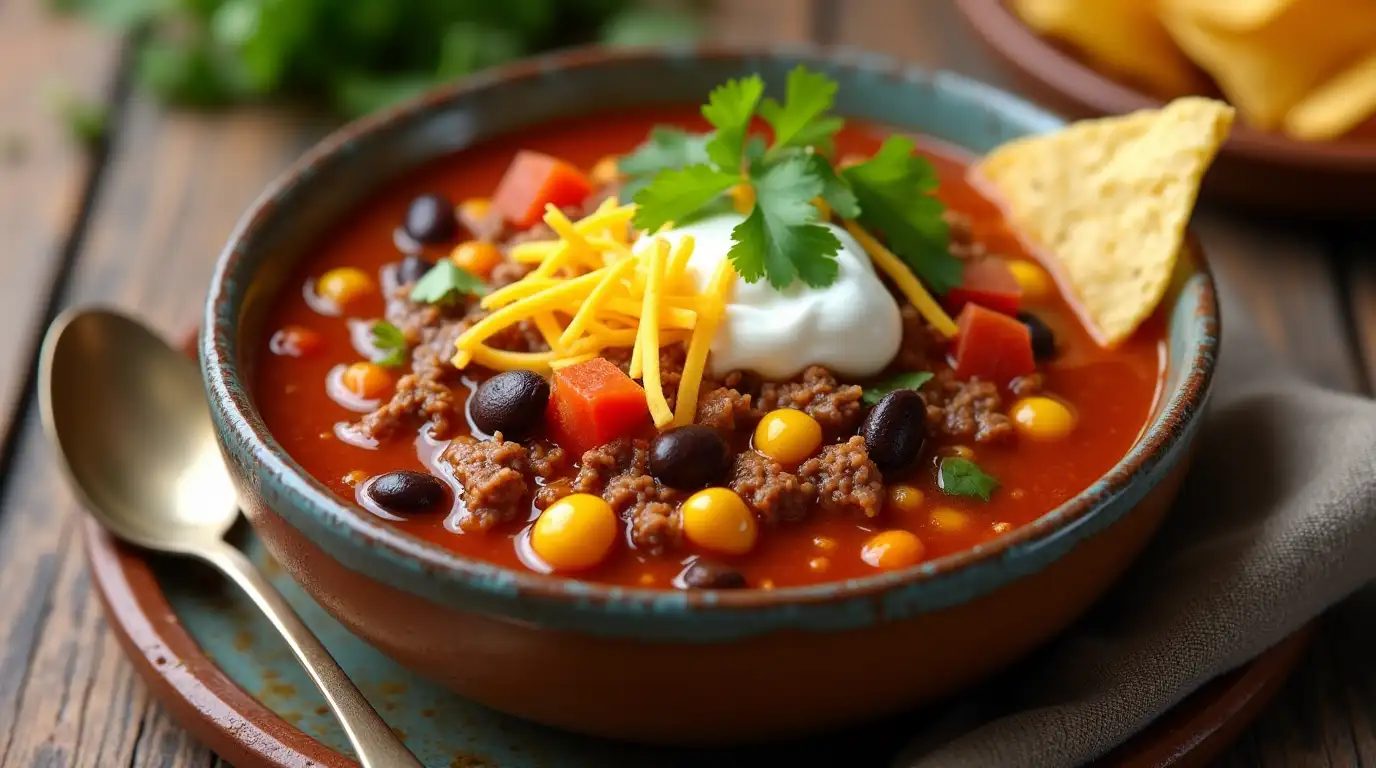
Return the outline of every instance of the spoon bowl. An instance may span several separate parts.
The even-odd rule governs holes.
[[[41,355],[39,395],[47,429],[57,443],[67,469],[92,515],[119,537],[143,547],[164,552],[188,554],[223,537],[240,515],[233,486],[222,459],[195,363],[172,348],[142,324],[109,310],[72,310],[58,317],[50,330]]]

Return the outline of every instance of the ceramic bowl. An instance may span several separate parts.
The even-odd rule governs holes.
[[[1308,143],[1239,123],[1211,169],[1204,188],[1205,197],[1259,211],[1326,219],[1367,218],[1376,206],[1376,138],[1358,138]],[[1119,114],[1161,106],[1161,100],[1102,74],[1034,32],[1011,11],[1004,0],[957,0],[957,7],[989,49],[1016,78],[1021,88],[1039,101],[1076,118]]]
[[[698,49],[655,52],[574,51],[500,68],[351,125],[318,144],[269,188],[243,219],[215,268],[198,351],[216,426],[250,521],[280,564],[349,629],[405,665],[482,703],[532,720],[594,734],[647,742],[718,743],[802,733],[862,720],[946,696],[1019,658],[1066,627],[1117,578],[1158,527],[1183,477],[1214,367],[1217,325],[1213,283],[1195,248],[1182,259],[1166,309],[1169,316],[1169,375],[1155,416],[1132,452],[1091,488],[1042,518],[989,544],[903,571],[808,587],[716,593],[614,587],[516,571],[461,557],[407,535],[328,491],[293,462],[263,425],[248,385],[266,309],[314,238],[379,185],[420,163],[525,125],[600,109],[663,102],[698,103],[714,84],[753,72],[779,84],[799,62],[826,72],[840,82],[838,110],[844,114],[929,134],[980,153],[1020,135],[1059,127],[1061,120],[1010,95],[962,77],[901,66],[886,57],[792,49],[773,51]]]

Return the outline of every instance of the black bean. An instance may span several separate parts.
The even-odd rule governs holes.
[[[864,439],[870,458],[883,473],[900,471],[911,465],[917,458],[924,444],[926,407],[924,398],[915,390],[896,390],[883,397],[868,414],[862,424],[860,432]]]
[[[479,430],[490,435],[500,431],[506,439],[519,440],[529,436],[543,421],[550,394],[549,383],[542,377],[528,370],[512,370],[495,375],[482,383],[468,401],[469,418]]]
[[[418,255],[407,255],[400,263],[397,273],[397,278],[402,285],[413,285],[418,281],[434,266],[432,262]]]
[[[716,430],[704,426],[690,425],[670,429],[657,435],[650,445],[649,466],[652,475],[667,486],[682,490],[694,490],[719,483],[729,470],[731,462],[730,448]]]
[[[406,212],[404,227],[407,234],[420,243],[434,245],[446,243],[454,239],[457,234],[457,225],[453,204],[441,194],[426,194],[412,200]]]
[[[363,492],[376,503],[388,511],[403,513],[428,511],[444,504],[448,496],[445,484],[435,476],[421,472],[409,470],[398,470],[373,477],[364,484]]]
[[[1019,312],[1017,317],[1030,331],[1032,346],[1035,358],[1040,361],[1052,358],[1056,353],[1056,343],[1054,334],[1044,321],[1037,316],[1029,312]]]
[[[697,560],[683,571],[680,577],[682,585],[688,589],[733,589],[746,588],[748,584],[746,579],[740,572],[721,564],[709,561]]]

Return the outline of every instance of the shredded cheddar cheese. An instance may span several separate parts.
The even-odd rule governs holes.
[[[955,338],[958,330],[956,324],[921,284],[909,268],[895,255],[853,220],[844,220],[844,226],[855,238],[878,267],[893,280],[895,284],[915,308],[937,332],[947,339]]]
[[[642,380],[654,424],[664,427],[676,422],[681,411],[691,420],[704,371],[707,350],[725,304],[725,287],[735,272],[723,261],[706,295],[698,295],[686,271],[694,246],[692,237],[683,237],[676,248],[654,235],[646,248],[633,248],[631,221],[636,208],[610,199],[580,221],[572,221],[554,206],[547,207],[544,220],[558,239],[518,244],[508,253],[514,261],[535,266],[525,278],[487,294],[479,305],[491,313],[467,329],[456,342],[453,364],[460,369],[475,363],[496,370],[528,369],[543,373],[584,362],[611,348],[629,349],[632,354],[631,376]],[[685,370],[673,408],[664,393],[659,362],[662,346],[686,342],[698,349],[697,362]],[[532,324],[549,347],[549,351],[520,353],[495,349],[485,342],[522,321]],[[685,406],[685,387],[693,402]]]

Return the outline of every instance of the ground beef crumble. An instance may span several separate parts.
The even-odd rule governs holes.
[[[980,443],[992,443],[1010,438],[1014,431],[1008,417],[1002,413],[1000,392],[994,384],[974,379],[963,381],[957,380],[951,370],[942,370],[922,391],[927,403],[926,421],[929,433],[964,439],[972,439]]]
[[[799,477],[816,487],[819,506],[824,512],[874,518],[882,511],[885,497],[882,476],[879,470],[869,458],[864,438],[855,435],[845,442],[829,445],[823,448],[819,455],[804,462],[798,469]]]
[[[747,450],[735,456],[730,486],[755,512],[760,519],[767,523],[798,521],[806,516],[815,500],[816,488],[812,482],[801,479],[796,475],[785,470],[781,464],[751,450]]]
[[[820,423],[825,433],[831,437],[852,434],[859,424],[862,414],[862,388],[858,385],[840,385],[833,373],[823,366],[810,366],[797,378],[787,383],[763,383],[759,401],[760,409],[765,412],[779,408],[793,408],[805,411]]]
[[[491,440],[478,440],[465,435],[453,440],[441,456],[440,461],[449,464],[462,487],[463,515],[458,521],[459,527],[467,531],[486,531],[496,524],[513,520],[527,509],[526,499],[531,488],[528,480],[531,470],[528,450],[519,443],[504,440],[498,432]]]
[[[571,483],[546,486],[538,496],[536,506],[547,505],[569,493],[587,493],[600,496],[629,524],[631,541],[636,547],[657,555],[677,543],[681,534],[681,524],[677,506],[686,495],[659,483],[649,472],[648,442],[641,440],[631,440],[623,438],[585,452],[580,459],[580,470]]]
[[[694,423],[717,430],[729,440],[738,430],[751,427],[761,417],[759,411],[752,406],[752,396],[726,387],[718,387],[706,392],[699,397]]]

